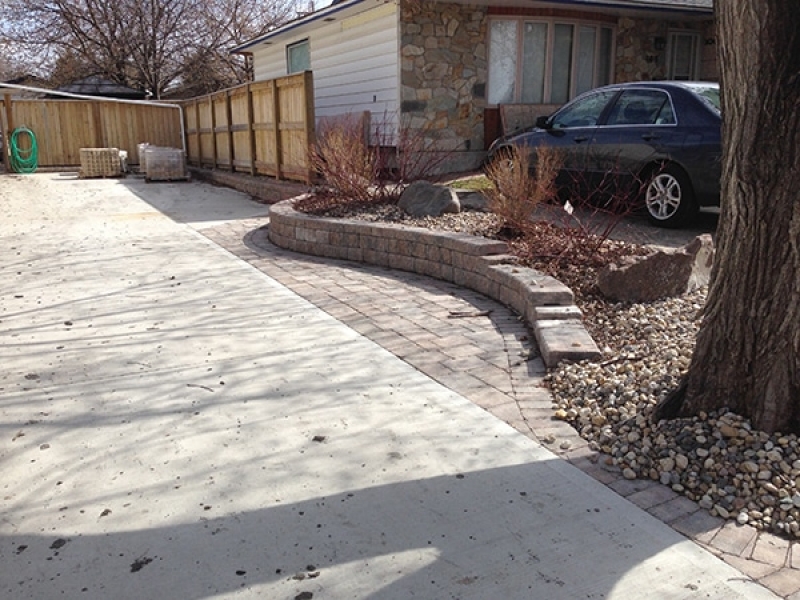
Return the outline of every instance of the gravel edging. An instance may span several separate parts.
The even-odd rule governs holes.
[[[269,240],[279,247],[317,256],[356,261],[408,271],[437,278],[469,288],[510,307],[525,319],[536,337],[543,362],[550,368],[566,361],[571,362],[601,357],[601,352],[583,325],[581,312],[574,304],[572,291],[560,282],[533,269],[517,265],[505,242],[452,231],[441,231],[353,219],[312,216],[295,210],[290,200],[270,206]]]

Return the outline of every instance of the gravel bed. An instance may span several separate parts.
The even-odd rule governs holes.
[[[654,479],[693,500],[713,514],[793,539],[800,539],[800,443],[797,435],[767,434],[753,429],[748,421],[726,411],[652,424],[649,419],[656,404],[677,385],[690,362],[706,290],[650,303],[622,305],[605,302],[593,292],[594,268],[576,268],[567,269],[546,269],[576,291],[576,302],[583,311],[586,328],[604,352],[602,360],[560,365],[548,373],[546,381],[553,395],[554,417],[569,422],[594,449],[606,455],[600,459],[619,468],[625,479]],[[394,223],[495,237],[502,223],[494,213],[470,211],[433,218],[412,218],[394,205],[383,205],[339,207],[324,212],[328,216]],[[540,268],[544,265],[520,256],[521,263]]]

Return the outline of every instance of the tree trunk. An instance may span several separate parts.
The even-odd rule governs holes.
[[[769,432],[800,432],[800,3],[795,0],[717,0],[715,4],[723,111],[722,203],[717,242],[717,252],[704,314],[690,368],[681,387],[656,410],[656,418],[694,415],[726,407],[750,420],[756,428]]]

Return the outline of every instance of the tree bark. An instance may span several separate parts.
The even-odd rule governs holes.
[[[722,97],[723,131],[721,206],[716,258],[703,317],[690,367],[682,386],[656,410],[656,419],[695,415],[725,407],[749,419],[756,428],[769,432],[800,432],[800,224],[800,15],[800,3],[795,0],[717,0],[715,4]]]

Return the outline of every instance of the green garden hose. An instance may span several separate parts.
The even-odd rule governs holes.
[[[35,172],[38,166],[38,149],[35,135],[31,130],[24,126],[15,129],[10,136],[10,161],[12,169],[18,173],[31,173]],[[29,143],[24,147],[20,147],[21,140],[20,135],[27,135],[29,139]]]

